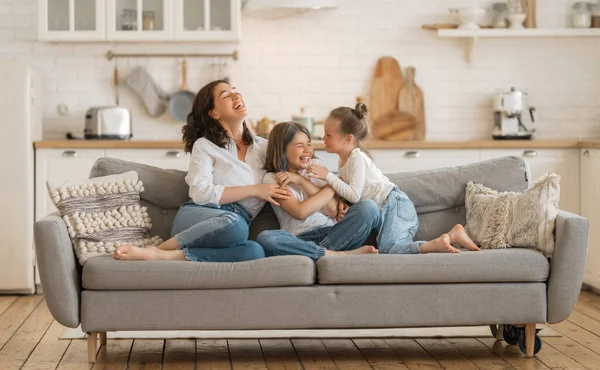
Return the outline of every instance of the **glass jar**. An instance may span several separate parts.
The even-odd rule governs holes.
[[[137,10],[135,9],[123,9],[123,11],[121,15],[121,30],[126,30],[128,31],[137,30]]]
[[[154,30],[154,26],[155,14],[153,11],[145,11],[142,13],[143,17],[143,30]]]
[[[593,4],[591,9],[592,21],[591,27],[596,28],[600,28],[600,3],[595,3],[597,4]]]
[[[572,19],[573,27],[578,28],[590,28],[592,22],[591,7],[591,3],[587,2],[576,2],[573,6]]]

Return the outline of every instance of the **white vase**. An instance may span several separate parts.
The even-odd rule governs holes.
[[[510,29],[522,29],[524,28],[523,24],[525,20],[527,15],[522,13],[512,13],[507,15],[507,17],[510,23]]]

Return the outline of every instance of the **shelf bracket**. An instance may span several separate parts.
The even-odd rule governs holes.
[[[477,37],[468,37],[467,40],[466,60],[469,64],[472,64],[472,58],[473,50],[478,39]]]

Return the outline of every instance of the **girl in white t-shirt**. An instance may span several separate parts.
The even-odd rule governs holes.
[[[304,126],[294,122],[284,122],[276,125],[270,133],[265,163],[266,174],[263,182],[269,184],[277,184],[288,189],[292,196],[279,201],[280,205],[273,207],[280,224],[280,230],[269,230],[261,232],[257,238],[257,242],[264,247],[266,257],[278,255],[304,255],[316,260],[325,255],[344,253],[357,253],[372,254],[378,251],[372,246],[362,246],[365,240],[378,223],[379,213],[377,205],[371,200],[360,201],[348,210],[340,222],[335,219],[338,214],[338,203],[335,197],[335,191],[323,181],[307,178],[306,171],[310,165],[321,165],[321,161],[313,157],[310,135]]]
[[[380,254],[399,254],[445,252],[460,252],[451,244],[458,244],[470,250],[480,250],[477,246],[467,235],[462,225],[456,224],[450,231],[431,241],[413,241],[419,225],[417,213],[413,204],[405,193],[399,190],[376,166],[360,143],[368,134],[368,125],[365,118],[368,109],[364,103],[357,103],[355,109],[347,107],[340,107],[332,111],[326,120],[324,141],[326,152],[339,154],[339,178],[320,165],[310,165],[309,177],[324,180],[342,197],[352,203],[367,199],[375,201],[380,210],[380,219],[377,227],[378,231],[377,241]]]

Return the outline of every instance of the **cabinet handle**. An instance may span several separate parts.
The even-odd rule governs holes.
[[[590,152],[589,154],[589,150],[585,150],[583,153],[583,155],[587,157],[588,155],[589,157]]]
[[[406,152],[405,155],[406,158],[419,158],[420,156],[420,152],[416,151],[408,151],[410,152]]]
[[[74,158],[79,156],[78,155],[77,151],[71,150],[67,150],[62,153],[63,157],[70,157]]]
[[[538,155],[537,151],[533,150],[526,150],[523,152],[523,156],[526,157],[536,157]]]
[[[180,158],[182,154],[182,152],[178,151],[168,151],[166,154],[167,158],[168,157]]]

